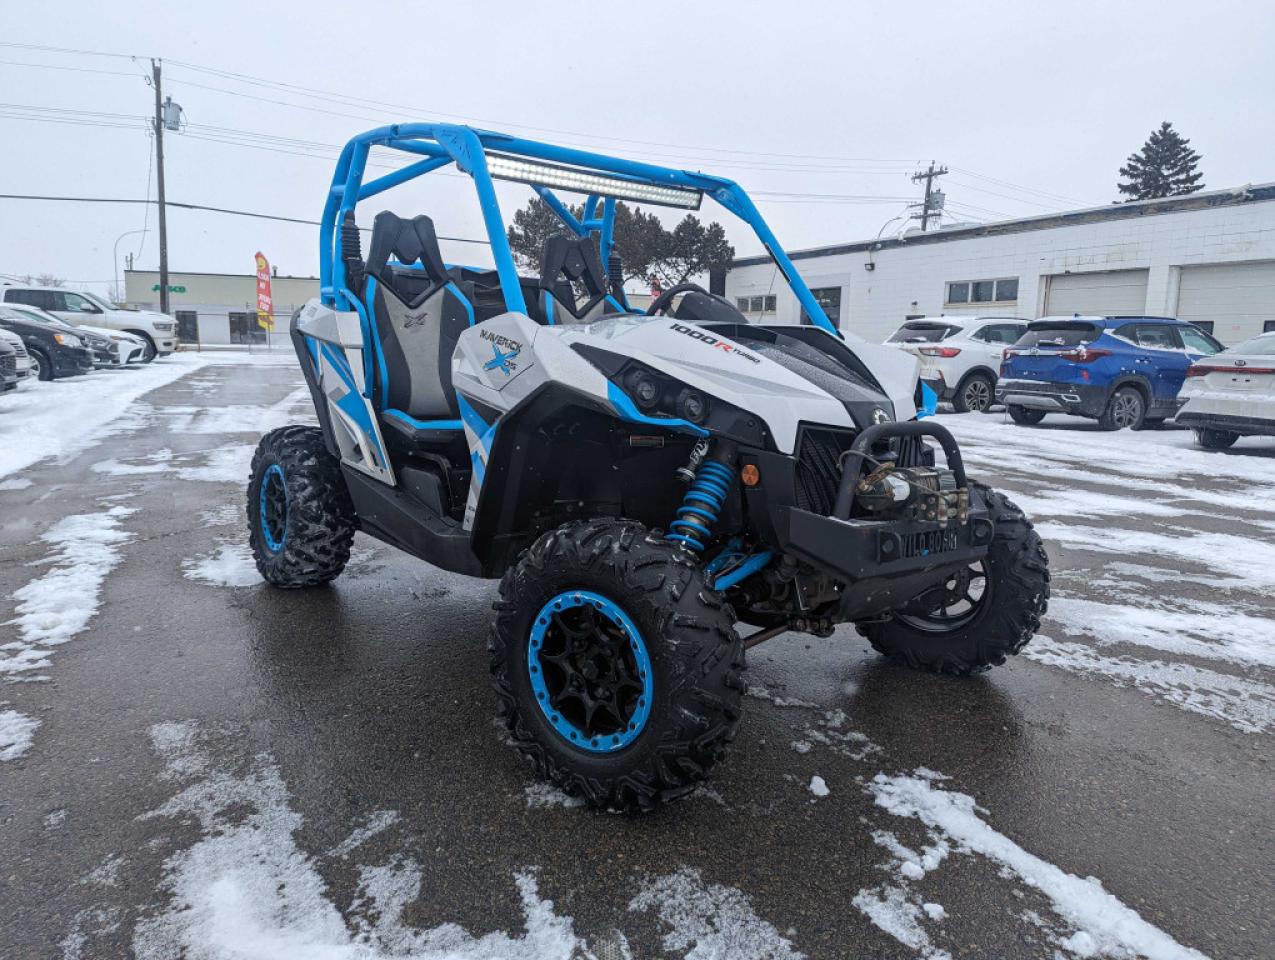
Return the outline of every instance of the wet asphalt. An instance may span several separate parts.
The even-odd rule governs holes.
[[[826,640],[787,634],[749,653],[746,714],[734,747],[702,793],[646,816],[618,816],[527,800],[530,775],[496,728],[485,651],[494,585],[441,572],[360,535],[351,567],[331,588],[297,592],[203,584],[183,575],[183,563],[246,536],[231,510],[243,504],[242,484],[193,480],[171,472],[113,475],[91,469],[108,458],[137,463],[163,447],[192,463],[255,435],[187,433],[166,408],[277,404],[301,383],[292,365],[205,367],[145,397],[144,419],[71,460],[24,470],[31,488],[0,491],[0,622],[11,617],[11,594],[43,571],[41,534],[61,517],[128,505],[123,561],[104,581],[100,608],[89,629],[57,649],[42,682],[0,682],[0,704],[42,721],[28,755],[0,765],[0,957],[129,957],[137,924],[170,908],[166,863],[201,837],[191,818],[148,816],[178,791],[151,743],[155,724],[192,720],[228,765],[267,755],[277,766],[302,825],[294,836],[352,929],[360,913],[357,865],[409,857],[423,867],[423,892],[404,909],[403,922],[419,929],[455,922],[473,934],[520,930],[525,919],[512,876],[531,868],[540,891],[601,956],[621,931],[633,957],[684,956],[661,917],[629,906],[644,880],[691,868],[708,884],[741,891],[756,915],[808,958],[901,958],[922,955],[874,925],[852,902],[860,891],[892,880],[873,831],[888,830],[914,850],[928,842],[923,824],[880,809],[865,785],[875,776],[928,768],[946,775],[945,787],[974,796],[988,824],[1032,854],[1076,876],[1099,878],[1107,891],[1179,942],[1217,959],[1275,956],[1275,782],[1271,733],[1247,733],[1126,686],[1024,659],[969,681],[916,674],[879,658],[847,627]],[[1053,957],[1067,929],[1043,894],[985,857],[955,854],[914,888],[946,909],[944,922],[926,925],[935,950],[970,958]],[[793,748],[839,709],[876,749]],[[1076,594],[1112,557],[1049,545],[1054,572]],[[342,858],[329,855],[371,814],[397,810],[399,821]],[[978,469],[980,478],[1029,491],[1031,478]],[[1229,531],[1238,523],[1225,515],[1197,522]],[[831,792],[817,799],[807,787],[817,773]],[[1256,682],[1275,682],[1271,671],[1239,671]],[[0,645],[17,634],[0,624]]]

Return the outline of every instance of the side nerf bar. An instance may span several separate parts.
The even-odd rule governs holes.
[[[876,424],[862,431],[842,456],[842,476],[832,516],[843,521],[849,519],[865,458],[873,445],[882,438],[897,437],[930,436],[938,440],[944,451],[948,467],[954,474],[959,489],[966,489],[968,485],[962,458],[956,440],[946,428],[937,424],[918,421]]]

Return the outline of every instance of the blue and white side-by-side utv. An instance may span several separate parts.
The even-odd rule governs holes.
[[[924,400],[913,357],[836,330],[746,194],[732,181],[454,125],[412,123],[379,128],[351,139],[340,157],[320,229],[321,294],[293,317],[291,333],[321,426],[288,426],[262,438],[247,491],[251,546],[264,579],[283,588],[324,584],[342,573],[357,529],[451,572],[501,580],[490,644],[499,715],[536,772],[599,807],[642,810],[692,791],[724,753],[740,721],[746,648],[788,630],[828,637],[838,623],[853,623],[877,650],[919,669],[974,674],[1021,650],[1038,628],[1050,591],[1046,555],[1027,518],[1003,496],[968,479],[957,444],[944,428],[917,417]],[[691,283],[665,291],[641,314],[629,308],[612,240],[617,200],[695,210],[706,195],[752,227],[809,318],[808,324],[750,324],[728,301]],[[495,269],[446,263],[430,217],[377,213],[365,255],[355,214],[360,201],[449,165],[473,179]],[[540,276],[519,276],[492,180],[526,183],[561,219],[563,232],[546,241]],[[386,176],[364,179],[373,146],[420,157]],[[587,196],[578,217],[554,190]]]

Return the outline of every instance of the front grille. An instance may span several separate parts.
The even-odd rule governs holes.
[[[16,356],[12,354],[7,354],[0,357],[0,378],[4,379],[8,379],[16,377]]]
[[[25,345],[22,341],[11,342],[10,345],[14,348],[16,357],[25,357],[29,355]]]
[[[850,447],[855,435],[850,431],[806,427],[802,431],[798,445],[796,477],[796,499],[798,508],[823,516],[831,515],[834,506],[841,477],[841,454]]]

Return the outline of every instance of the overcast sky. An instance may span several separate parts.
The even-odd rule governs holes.
[[[1120,164],[1161,120],[1170,119],[1202,155],[1206,189],[1274,180],[1275,5],[1265,2],[1032,3],[642,2],[265,3],[224,0],[214,4],[0,1],[1,41],[134,56],[121,58],[0,45],[0,192],[141,199],[154,190],[145,118],[153,107],[148,57],[165,59],[164,88],[185,109],[187,129],[166,137],[168,199],[301,218],[318,218],[336,150],[352,133],[391,121],[450,119],[735,178],[751,192],[784,245],[790,249],[873,236],[920,191],[907,176],[932,159],[952,169],[941,184],[958,219],[999,220],[1112,201]],[[154,214],[143,207],[0,200],[0,274],[55,273],[72,285],[104,290],[113,278],[112,247],[125,231],[150,230],[118,242],[147,269],[158,265]],[[285,274],[317,273],[317,228],[172,209],[168,219],[171,270],[250,273],[258,248]],[[482,227],[467,178],[436,175],[371,202],[364,223],[385,205],[402,214],[431,213],[441,234],[478,238]],[[490,262],[478,247],[448,243],[444,255],[457,262]],[[739,256],[761,251],[754,237],[727,223]],[[502,187],[506,216],[529,195],[524,187]],[[730,220],[709,202],[702,215]]]

